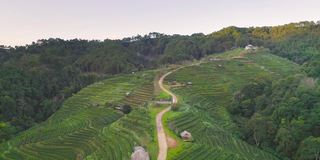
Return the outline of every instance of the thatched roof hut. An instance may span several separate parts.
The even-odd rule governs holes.
[[[150,158],[148,152],[146,152],[144,148],[140,146],[136,146],[135,148],[134,146],[134,151],[131,156],[131,160],[150,160]]]

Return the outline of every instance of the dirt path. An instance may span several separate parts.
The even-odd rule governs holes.
[[[156,119],[157,132],[159,148],[158,158],[156,159],[161,160],[166,160],[167,155],[167,151],[168,147],[166,135],[163,127],[162,120],[163,115],[171,109],[171,107],[168,107],[166,108],[157,114]],[[178,101],[177,97],[173,93],[166,89],[163,85],[164,78],[180,68],[177,69],[172,71],[171,71],[163,75],[159,80],[159,87],[165,92],[171,95],[172,97],[172,104],[176,104]]]
[[[175,95],[164,87],[163,84],[164,78],[171,74],[172,73],[182,68],[181,66],[180,68],[176,69],[165,74],[159,79],[159,86],[161,89],[162,90],[172,96],[172,103],[175,104],[179,101],[178,100],[176,96],[177,95]]]

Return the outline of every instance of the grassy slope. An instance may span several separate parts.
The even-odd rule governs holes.
[[[237,127],[233,123],[225,107],[230,105],[231,99],[234,93],[250,80],[260,75],[270,76],[274,78],[278,78],[285,75],[299,71],[299,66],[284,59],[269,54],[264,52],[245,54],[243,50],[238,49],[218,56],[227,60],[215,61],[195,66],[185,68],[169,76],[166,81],[176,81],[179,83],[193,82],[192,86],[171,89],[181,98],[180,112],[172,112],[167,115],[168,126],[177,134],[184,130],[191,132],[195,140],[192,144],[186,142],[180,147],[169,151],[169,159],[261,159],[277,159],[276,157],[252,146],[234,136]],[[234,59],[231,57],[243,55],[242,59]]]
[[[138,107],[151,100],[153,96],[153,84],[154,72],[144,72],[133,75],[127,75],[117,76],[94,84],[84,89],[66,101],[61,109],[46,121],[24,132],[6,143],[0,144],[0,159],[80,159],[84,158],[89,159],[129,159],[134,145],[141,145],[146,146],[154,140],[153,129],[150,118],[149,110],[145,107]],[[123,102],[131,104],[134,108],[132,112],[126,115],[105,106],[105,102],[112,103],[119,103]],[[128,97],[125,96],[128,91],[133,93]]]

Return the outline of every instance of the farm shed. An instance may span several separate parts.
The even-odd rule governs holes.
[[[186,141],[188,141],[192,139],[192,136],[190,132],[184,131],[180,133],[181,138]]]
[[[215,58],[211,58],[208,60],[213,61],[221,61],[223,59]]]
[[[131,156],[131,160],[150,160],[150,158],[148,152],[146,152],[144,148],[140,146],[136,146],[135,148],[134,146],[134,151]]]
[[[245,49],[246,50],[257,50],[259,48],[255,46],[254,46],[250,44],[246,46]]]
[[[128,104],[117,104],[114,108],[124,113],[125,114],[126,114],[130,113],[132,109],[130,105]]]

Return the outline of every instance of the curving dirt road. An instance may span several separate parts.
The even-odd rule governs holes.
[[[164,87],[163,84],[164,78],[166,77],[175,71],[176,71],[182,68],[181,66],[180,68],[176,69],[165,74],[159,79],[159,85],[161,89],[162,90],[170,95],[171,95],[172,99],[172,104],[176,104],[178,101],[177,97],[175,96],[177,95],[175,95]]]
[[[168,145],[167,144],[166,136],[165,132],[163,128],[162,119],[163,115],[171,109],[170,105],[169,107],[168,107],[157,114],[156,119],[157,132],[159,148],[158,158],[156,159],[161,160],[166,160],[167,154]],[[163,75],[159,80],[159,87],[165,92],[171,95],[172,97],[172,104],[176,104],[178,101],[177,97],[171,92],[164,87],[163,84],[164,78],[180,68],[177,69],[172,71],[171,71]]]

